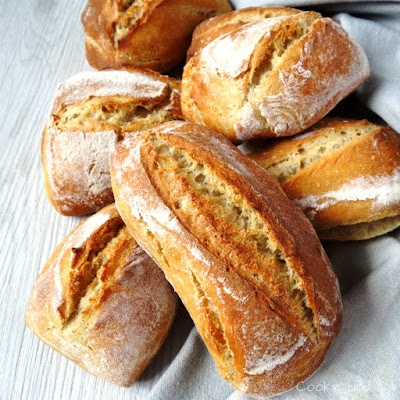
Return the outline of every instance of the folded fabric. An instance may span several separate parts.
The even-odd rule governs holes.
[[[398,271],[400,267],[400,229],[389,234],[367,241],[352,243],[336,243],[324,244],[339,279],[344,301],[344,323],[341,333],[332,346],[324,363],[312,377],[292,390],[274,398],[303,400],[310,399],[377,399],[394,400],[400,398],[400,318],[398,310],[398,300],[400,296],[400,282]],[[313,9],[334,17],[363,47],[370,62],[371,76],[357,91],[357,95],[362,103],[400,133],[400,1],[299,1],[232,0],[234,8],[265,5],[277,5]],[[163,374],[149,395],[148,399],[233,400],[244,400],[249,399],[237,392],[218,376],[218,372],[194,326],[173,362]],[[180,324],[187,324],[187,315],[181,315],[177,321],[177,331]]]
[[[389,16],[399,12],[400,8],[400,1],[398,0],[387,1],[371,0],[354,0],[344,1],[326,0],[322,1],[316,0],[294,0],[290,1],[280,0],[271,1],[265,0],[232,0],[231,2],[234,8],[238,9],[253,6],[282,6],[298,8],[306,8],[325,12],[329,11],[334,13],[345,12],[355,15],[364,14],[370,14],[374,16],[382,14]]]
[[[387,26],[383,24],[383,18],[380,18],[381,22],[377,22],[365,19],[353,17],[347,14],[340,14],[335,17],[341,24],[360,44],[364,49],[370,62],[371,74],[370,78],[363,84],[357,92],[361,101],[370,109],[380,116],[389,125],[398,132],[400,132],[400,31]],[[400,13],[398,22],[400,30]],[[389,19],[393,21],[393,17]]]

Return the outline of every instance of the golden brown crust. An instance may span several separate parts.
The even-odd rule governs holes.
[[[110,68],[116,69],[128,66],[153,69],[165,73],[184,61],[186,51],[189,46],[192,33],[195,27],[204,19],[232,10],[228,0],[143,0],[139,2],[110,0],[89,0],[81,16],[86,35],[86,54],[89,64],[97,69]]]
[[[274,16],[265,12],[266,19],[260,11],[260,19],[242,24],[234,24],[235,28],[216,38],[194,53],[183,69],[181,101],[183,115],[187,120],[202,124],[227,136],[230,140],[237,142],[263,137],[291,136],[307,128],[322,118],[341,100],[356,89],[369,75],[368,61],[363,50],[338,23],[315,12],[295,12],[291,14]],[[232,14],[235,21],[240,20],[240,10],[224,16],[224,21]],[[212,32],[213,20],[207,23],[207,29]],[[217,20],[217,32],[220,27]]]
[[[41,340],[92,374],[100,378],[122,386],[129,386],[137,379],[159,350],[173,322],[177,304],[177,297],[162,272],[129,234],[114,205],[110,205],[82,222],[71,232],[55,250],[39,275],[32,290],[25,317],[26,324]]]
[[[338,284],[328,259],[311,225],[305,216],[285,195],[273,178],[240,152],[224,137],[201,126],[186,122],[170,122],[119,143],[111,158],[111,178],[117,206],[128,227],[138,241],[161,267],[179,295],[193,319],[222,376],[241,392],[251,396],[267,396],[287,390],[308,377],[320,365],[331,342],[340,330],[342,315],[341,300]]]
[[[332,240],[363,240],[385,233],[400,226],[400,136],[389,127],[377,125],[365,120],[350,120],[337,118],[323,120],[300,136],[275,141],[255,144],[246,150],[247,155],[277,178],[286,194],[301,207],[313,224],[321,238]]]
[[[132,70],[126,71],[96,71],[84,72],[73,76],[62,83],[58,88],[50,115],[42,136],[42,162],[47,196],[57,211],[65,215],[82,215],[95,212],[113,201],[109,172],[109,157],[117,142],[130,134],[159,124],[169,120],[182,118],[180,103],[180,82],[150,70]]]
[[[213,40],[229,32],[234,30],[247,23],[273,17],[293,15],[302,11],[286,7],[249,7],[237,10],[234,10],[206,20],[199,24],[193,32],[191,44],[187,52],[187,61],[198,51],[203,48]]]

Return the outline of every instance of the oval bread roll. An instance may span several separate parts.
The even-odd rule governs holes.
[[[109,174],[109,157],[117,142],[127,136],[169,120],[182,118],[180,103],[180,82],[176,80],[149,70],[118,71],[108,70],[82,72],[71,77],[59,85],[47,123],[42,136],[42,162],[46,192],[51,203],[58,212],[64,215],[77,216],[95,212],[114,201]]]
[[[350,120],[337,118],[323,120],[304,133],[295,137],[243,145],[242,149],[248,156],[273,175],[280,183],[286,195],[301,207],[313,224],[320,238],[326,240],[363,240],[384,234],[400,226],[400,135],[387,126],[380,126],[365,120]]]
[[[340,330],[342,318],[342,302],[337,280],[330,263],[312,226],[300,209],[287,198],[275,180],[264,170],[244,155],[225,137],[197,124],[176,121],[163,124],[119,143],[111,157],[111,177],[117,208],[132,234],[163,270],[185,305],[217,366],[222,377],[226,379],[239,391],[250,396],[269,396],[288,390],[311,375],[322,362],[330,344]]]
[[[174,320],[178,299],[171,286],[166,280],[164,274],[145,252],[141,249],[129,233],[113,203],[90,217],[82,221],[63,241],[55,250],[38,276],[31,293],[25,317],[26,324],[42,341],[92,374],[102,379],[121,386],[129,386],[138,378],[156,354],[162,345]]]
[[[321,119],[343,99],[361,85],[369,75],[369,63],[363,50],[338,23],[315,12],[303,12],[273,8],[262,10],[238,10],[206,22],[206,28],[198,27],[199,39],[195,31],[193,37],[194,44],[188,61],[183,70],[181,101],[184,119],[204,125],[225,135],[234,143],[264,137],[291,136],[307,128]],[[209,42],[201,40],[209,33],[213,39]],[[245,22],[240,18],[243,12]]]
[[[144,0],[140,1],[116,0],[89,0],[82,14],[81,19],[86,35],[85,46],[87,59],[90,65],[98,69],[111,68],[118,69],[124,67],[148,68],[165,73],[184,61],[186,52],[189,46],[192,33],[194,29],[201,21],[232,9],[228,0]]]

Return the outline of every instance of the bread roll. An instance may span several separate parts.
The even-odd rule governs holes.
[[[163,270],[185,305],[217,366],[222,377],[226,379],[240,392],[255,397],[273,395],[289,389],[305,379],[316,370],[323,360],[330,344],[340,330],[342,316],[342,303],[336,276],[312,226],[300,209],[289,200],[272,177],[243,154],[225,137],[197,124],[176,121],[164,124],[119,143],[111,156],[111,178],[117,206],[123,219],[137,240]]]
[[[130,67],[148,68],[165,73],[184,61],[193,30],[201,21],[232,9],[228,0],[143,0],[139,2],[110,0],[89,0],[86,5],[81,18],[86,35],[85,45],[87,61],[96,69]]]
[[[130,134],[156,125],[169,120],[182,118],[180,103],[180,82],[152,71],[144,70],[118,71],[107,70],[83,72],[73,76],[59,85],[50,114],[42,136],[42,162],[45,186],[48,198],[57,211],[64,215],[82,215],[95,212],[114,201],[109,174],[109,156],[118,141]]]
[[[200,25],[193,36],[194,44],[183,71],[181,101],[184,119],[204,125],[225,135],[233,142],[237,142],[266,137],[291,136],[307,128],[321,119],[340,101],[362,84],[369,74],[369,63],[363,50],[338,23],[315,12],[304,12],[274,9],[237,10],[207,22],[204,29]],[[213,41],[203,43],[202,38],[207,37],[209,31]]]
[[[326,240],[363,240],[387,233],[400,225],[400,135],[387,126],[380,126],[365,120],[349,120],[337,118],[323,120],[304,134],[291,138],[248,144],[242,148],[247,155],[268,171],[277,179],[288,196],[301,207],[315,227],[320,238]]]
[[[162,345],[173,322],[177,305],[177,297],[161,270],[138,245],[128,232],[114,205],[110,205],[92,216],[86,219],[71,232],[55,250],[39,275],[32,290],[25,317],[26,324],[41,340],[95,376],[118,385],[129,386],[140,376]]]

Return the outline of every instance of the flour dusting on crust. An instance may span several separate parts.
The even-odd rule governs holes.
[[[168,84],[161,81],[137,72],[119,71],[88,71],[82,72],[71,77],[57,87],[56,99],[52,113],[58,112],[62,106],[79,102],[92,97],[99,97],[120,95],[123,96],[129,96],[137,98],[158,98],[164,95],[168,90]]]
[[[201,54],[201,62],[213,73],[222,73],[232,78],[236,78],[248,69],[252,53],[256,45],[264,36],[268,36],[270,31],[288,17],[277,17],[264,19],[253,23],[247,24],[235,33],[233,37],[231,33],[224,35],[208,44],[203,50]]]
[[[336,190],[330,191],[320,195],[311,195],[301,198],[294,199],[295,203],[305,210],[309,218],[313,219],[317,213],[337,204],[344,201],[373,201],[375,208],[381,208],[395,204],[400,203],[400,167],[394,170],[392,175],[370,176],[363,176],[354,179],[344,184]]]
[[[94,132],[71,132],[54,129],[49,129],[47,133],[47,139],[44,147],[46,166],[54,200],[63,204],[63,211],[68,213],[69,205],[73,208],[75,204],[90,204],[98,198],[105,190],[111,190],[109,167],[109,157],[118,141],[118,137],[114,131]]]

